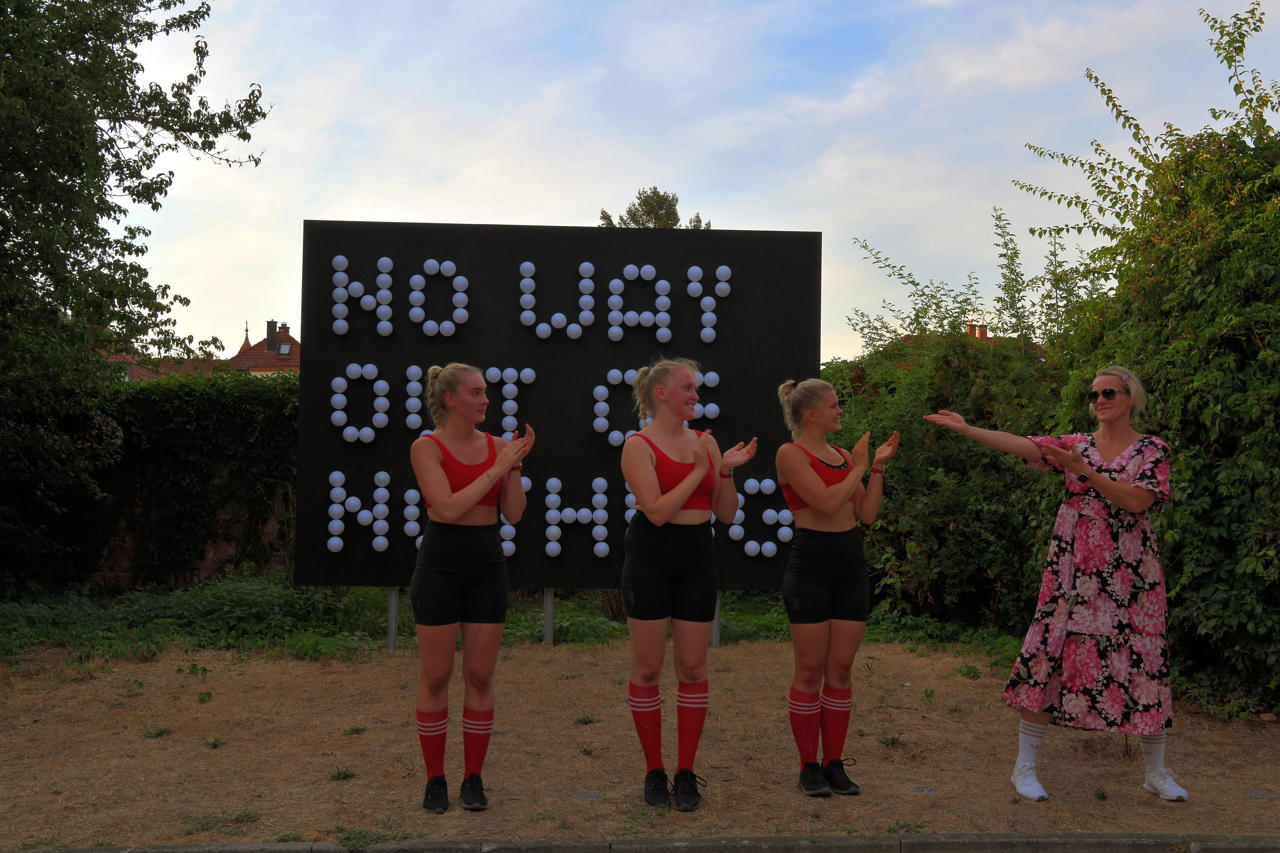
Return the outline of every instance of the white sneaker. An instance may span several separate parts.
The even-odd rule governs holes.
[[[1147,791],[1156,794],[1162,799],[1169,801],[1185,801],[1189,799],[1189,794],[1185,789],[1178,785],[1167,769],[1161,768],[1154,770],[1148,770],[1142,788]]]
[[[1036,777],[1036,771],[1033,765],[1015,764],[1011,780],[1017,794],[1034,801],[1048,800],[1048,794]]]

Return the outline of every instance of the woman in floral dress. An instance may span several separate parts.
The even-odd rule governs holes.
[[[1184,801],[1188,796],[1164,766],[1165,729],[1170,726],[1172,709],[1166,639],[1166,588],[1148,511],[1169,497],[1169,448],[1159,437],[1137,433],[1130,423],[1145,408],[1145,390],[1129,369],[1110,366],[1094,379],[1087,397],[1098,425],[1094,433],[1029,438],[970,426],[959,413],[943,410],[924,418],[999,450],[1021,456],[1036,470],[1063,474],[1066,491],[1057,515],[1035,613],[1004,693],[1005,702],[1019,711],[1019,750],[1011,780],[1018,794],[1037,801],[1048,797],[1036,776],[1036,757],[1048,724],[1140,735],[1147,770],[1143,788],[1167,800]]]

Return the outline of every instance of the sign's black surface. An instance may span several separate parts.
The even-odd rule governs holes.
[[[708,231],[307,221],[304,230],[296,582],[308,584],[404,586],[411,576],[422,511],[408,454],[411,442],[431,424],[425,405],[425,372],[429,366],[461,360],[488,373],[490,406],[484,429],[499,435],[528,421],[539,438],[524,467],[529,505],[521,523],[503,530],[513,587],[615,587],[619,579],[628,495],[619,470],[620,445],[627,432],[638,427],[627,373],[661,356],[686,356],[702,364],[704,414],[692,426],[712,429],[723,447],[756,434],[760,453],[736,478],[743,509],[736,525],[715,524],[721,588],[776,589],[791,532],[773,470],[774,450],[787,438],[774,390],[783,379],[815,376],[818,369],[821,234],[796,232]]]

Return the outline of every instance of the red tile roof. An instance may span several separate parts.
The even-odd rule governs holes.
[[[276,352],[267,351],[267,338],[262,340],[246,348],[242,346],[237,354],[226,360],[226,364],[232,369],[256,373],[264,373],[280,371],[289,371],[298,372],[300,368],[300,342],[289,334],[288,325],[282,325],[276,333]]]

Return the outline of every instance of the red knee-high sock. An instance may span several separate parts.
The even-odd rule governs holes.
[[[467,777],[473,774],[481,774],[493,728],[494,709],[478,710],[464,707],[462,717],[464,760],[464,772]]]
[[[822,705],[818,693],[807,693],[792,687],[788,697],[788,708],[791,727],[802,765],[817,762],[817,756],[821,726],[823,720]]]
[[[692,769],[708,709],[708,681],[697,683],[678,683],[677,701],[678,745],[677,770]]]
[[[416,715],[418,736],[428,779],[444,775],[444,760],[448,722],[448,708],[437,711],[427,711],[417,710]]]
[[[629,683],[628,702],[637,734],[643,750],[646,762],[646,773],[656,769],[663,769],[662,750],[662,711],[660,689],[657,685],[645,686]]]
[[[842,758],[852,707],[852,688],[831,688],[824,685],[821,694],[821,728],[823,747],[823,764]]]

